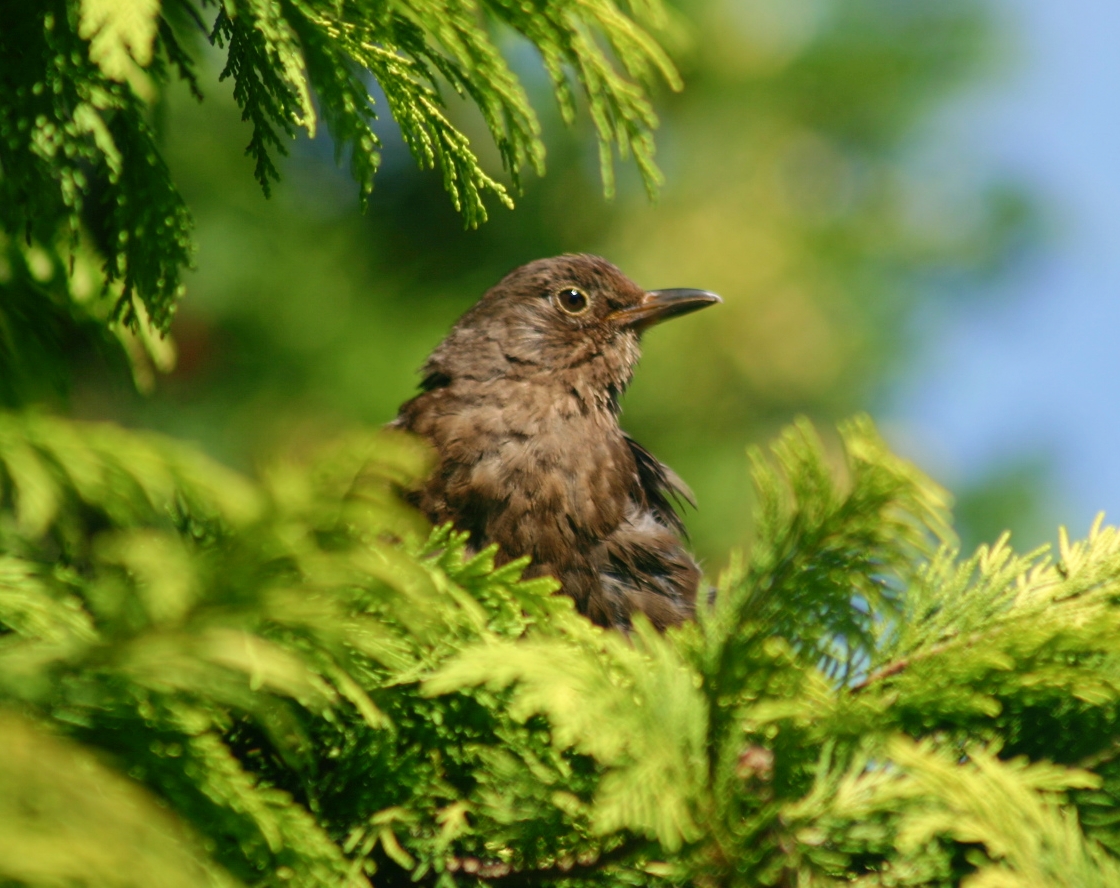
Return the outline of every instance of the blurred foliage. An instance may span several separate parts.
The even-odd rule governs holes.
[[[204,40],[213,48],[213,81],[231,81],[234,101],[251,130],[247,148],[255,178],[266,195],[279,176],[277,161],[298,131],[314,137],[321,116],[327,125],[338,157],[347,156],[363,204],[372,190],[382,151],[367,81],[373,77],[417,164],[440,172],[443,187],[469,226],[486,220],[485,192],[512,208],[508,189],[484,171],[466,136],[447,117],[443,91],[448,87],[476,108],[515,187],[525,167],[543,172],[544,151],[537,114],[494,40],[518,33],[538,51],[565,119],[574,120],[579,89],[596,129],[604,186],[612,192],[614,154],[632,155],[651,194],[660,180],[650,131],[657,123],[646,92],[660,78],[679,89],[677,70],[648,31],[668,26],[660,0],[637,0],[622,10],[610,0],[563,0],[537,6],[490,0],[477,4],[356,0],[325,3],[252,0],[238,4],[201,0],[51,0],[26,7],[5,6],[0,37],[0,210],[7,264],[25,265],[6,239],[20,239],[31,275],[4,270],[0,284],[17,308],[0,313],[6,347],[0,354],[5,404],[18,404],[37,391],[10,392],[35,349],[13,358],[10,349],[24,350],[12,328],[27,319],[33,328],[90,319],[148,341],[166,331],[183,290],[182,273],[193,257],[192,219],[158,145],[158,114],[152,113],[173,78],[201,99],[196,46]],[[94,280],[74,268],[78,256],[92,253]],[[161,362],[158,347],[151,361],[133,356],[142,365]]]
[[[911,347],[903,320],[937,283],[993,273],[1018,246],[1030,213],[1019,193],[929,146],[921,128],[943,99],[984,71],[991,37],[982,5],[971,0],[938,3],[804,0],[776,5],[762,0],[699,0],[681,9],[681,66],[690,88],[680,96],[663,96],[662,163],[669,177],[658,204],[649,205],[636,175],[621,177],[617,200],[603,204],[585,127],[566,133],[558,111],[542,117],[551,170],[543,179],[528,178],[516,213],[499,212],[483,228],[466,231],[442,194],[439,178],[414,170],[400,136],[388,125],[379,127],[385,160],[364,218],[326,143],[299,141],[270,202],[262,199],[241,153],[247,133],[235,106],[221,90],[209,89],[202,105],[173,90],[163,111],[168,162],[197,220],[198,268],[174,330],[179,368],[146,400],[83,363],[73,408],[85,416],[110,416],[203,441],[211,451],[243,467],[282,441],[303,442],[355,422],[384,423],[414,390],[416,369],[459,314],[513,265],[570,249],[604,254],[645,287],[698,286],[722,293],[725,306],[651,331],[633,389],[625,401],[624,426],[685,477],[698,495],[699,510],[687,518],[695,545],[714,571],[750,530],[744,442],[765,438],[798,410],[829,422],[869,402],[878,384]],[[510,56],[540,108],[548,110],[547,84],[524,44],[508,43]],[[485,123],[466,104],[448,110],[487,162]]]
[[[843,465],[835,467],[807,421],[786,430],[769,454],[753,454],[758,500],[755,543],[721,579],[714,601],[694,622],[661,636],[640,620],[630,637],[590,625],[547,578],[520,582],[524,561],[493,569],[493,549],[465,561],[463,535],[428,528],[395,494],[428,469],[428,454],[413,441],[387,432],[352,433],[303,458],[274,461],[254,480],[232,473],[178,441],[113,427],[11,412],[0,415],[0,813],[0,880],[12,885],[325,886],[681,885],[1106,886],[1120,881],[1116,727],[1120,704],[1120,531],[1097,525],[1084,543],[1061,542],[1057,555],[1016,556],[1002,541],[961,561],[951,545],[944,492],[885,448],[866,418],[841,426]]]
[[[1052,540],[1054,536],[1043,501],[1057,501],[1050,459],[1044,454],[1037,454],[1000,465],[972,483],[955,488],[955,505],[956,527],[964,548],[972,548],[987,540],[995,539],[1003,532],[1010,531],[1017,547],[1025,551]]]

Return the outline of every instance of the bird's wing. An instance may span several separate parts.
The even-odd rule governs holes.
[[[684,502],[695,508],[696,504],[693,493],[684,481],[670,468],[658,460],[647,450],[630,436],[624,433],[624,437],[634,457],[637,468],[639,483],[649,506],[666,526],[671,527],[683,536],[688,536],[677,510]]]
[[[610,625],[625,629],[630,626],[630,616],[636,611],[644,612],[658,629],[678,624],[693,615],[700,574],[699,566],[683,546],[677,533],[660,519],[650,507],[633,508],[623,523],[602,542],[598,565],[599,591],[590,597],[589,604],[602,603],[600,608]]]

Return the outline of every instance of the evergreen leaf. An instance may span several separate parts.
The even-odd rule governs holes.
[[[89,57],[109,79],[126,82],[137,67],[144,68],[151,62],[153,43],[157,32],[160,7],[159,0],[80,0],[78,35],[89,42]]]
[[[89,751],[57,737],[10,711],[0,711],[0,805],[0,878],[28,885],[90,884],[110,886],[136,886],[159,885],[171,888],[232,888],[240,883],[213,862],[196,836],[160,804],[157,798],[103,763]]]

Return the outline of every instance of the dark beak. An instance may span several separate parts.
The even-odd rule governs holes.
[[[610,315],[610,319],[625,327],[633,327],[639,331],[669,318],[687,314],[713,304],[721,303],[722,299],[717,295],[708,291],[683,288],[650,291],[645,293],[643,299],[637,305],[616,311]]]

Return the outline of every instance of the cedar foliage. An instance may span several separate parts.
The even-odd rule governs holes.
[[[66,318],[156,358],[185,254],[185,214],[158,156],[143,93],[173,65],[191,75],[173,2],[88,0],[4,13],[1,195],[8,261],[0,313],[6,410],[0,416],[0,883],[21,885],[318,886],[494,884],[1008,886],[1120,884],[1116,726],[1120,688],[1120,533],[1098,522],[1086,540],[1019,556],[1004,539],[963,557],[954,547],[945,493],[887,450],[866,418],[841,427],[842,466],[804,421],[752,456],[757,493],[756,536],[691,624],[661,636],[639,621],[629,638],[588,625],[549,579],[521,581],[522,561],[495,569],[492,550],[469,556],[462,534],[428,527],[396,495],[426,472],[430,457],[414,442],[386,432],[355,433],[300,461],[279,460],[251,480],[219,466],[190,446],[152,434],[57,418],[27,406],[43,373],[58,365]],[[376,168],[359,65],[399,85],[391,104],[467,207],[481,187],[460,141],[441,130],[425,64],[478,101],[512,170],[537,156],[531,116],[472,6],[249,3],[220,7],[210,33],[228,49],[263,185],[276,173],[270,156],[290,130],[321,115],[352,150],[360,188]],[[587,29],[596,23],[631,76],[668,68],[657,48],[612,4],[484,6],[536,43],[566,103],[565,63],[575,66],[602,135],[634,141],[651,121],[645,99],[621,79]],[[633,5],[634,16],[655,18],[656,8]]]
[[[758,537],[694,624],[662,637],[641,622],[629,638],[588,625],[548,579],[520,581],[521,562],[494,570],[492,550],[467,558],[462,536],[444,527],[431,532],[394,495],[428,466],[422,449],[387,432],[353,435],[303,464],[277,463],[256,482],[234,475],[174,440],[25,413],[8,413],[0,426],[5,488],[0,565],[1,784],[0,873],[17,884],[515,884],[539,882],[934,885],[1116,884],[1115,720],[1120,534],[1104,526],[1056,553],[1017,556],[1001,541],[963,560],[946,545],[944,493],[885,449],[866,419],[841,428],[846,466],[838,479],[813,429],[796,424],[756,463]]]
[[[411,152],[421,167],[437,169],[456,208],[471,227],[486,219],[485,194],[512,207],[509,189],[483,169],[467,138],[449,118],[444,93],[452,89],[478,109],[515,189],[525,168],[544,173],[544,153],[537,115],[498,46],[518,34],[538,51],[566,121],[575,119],[578,89],[595,125],[605,190],[613,191],[613,155],[633,156],[651,194],[659,182],[652,137],[656,121],[646,90],[660,79],[679,89],[677,70],[647,29],[665,29],[669,18],[657,0],[633,0],[624,11],[611,0],[566,0],[544,3],[370,0],[167,0],[48,0],[23,10],[4,7],[0,46],[0,216],[3,220],[6,288],[13,290],[11,308],[0,307],[0,397],[14,405],[49,374],[51,347],[66,329],[92,327],[122,338],[131,360],[142,367],[167,361],[155,339],[168,329],[192,252],[190,215],[159,152],[151,107],[170,78],[181,77],[201,99],[201,85],[189,47],[203,39],[226,54],[220,80],[228,80],[252,133],[246,149],[265,194],[278,176],[276,161],[298,130],[314,137],[321,117],[354,174],[363,203],[371,192],[382,152],[368,80],[376,80]]]

